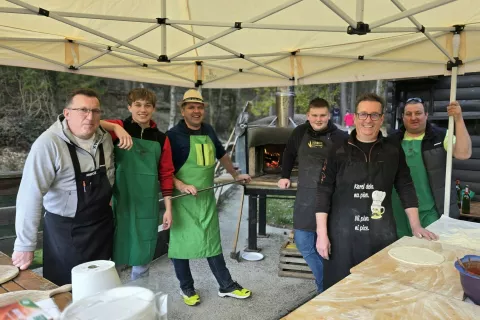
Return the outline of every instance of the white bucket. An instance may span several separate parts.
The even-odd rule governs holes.
[[[106,320],[110,319],[121,320],[167,320],[167,295],[162,293],[155,294],[149,289],[138,287],[117,287],[88,297],[75,302],[65,309],[61,315],[60,320]]]

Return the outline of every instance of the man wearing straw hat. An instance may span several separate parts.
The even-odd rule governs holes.
[[[412,177],[419,202],[419,216],[422,227],[426,227],[440,218],[444,211],[445,181],[447,149],[447,129],[433,126],[428,120],[428,112],[423,100],[419,98],[409,98],[406,102],[403,112],[403,127],[391,136],[401,142]],[[465,160],[470,158],[472,151],[471,140],[464,122],[461,108],[458,102],[454,101],[447,106],[448,115],[454,117],[455,129],[455,138],[453,148],[453,155],[456,159]],[[412,231],[406,217],[402,212],[398,194],[393,193],[392,198],[393,210],[396,222],[398,237],[412,236]],[[455,184],[452,183],[449,213],[449,217],[458,218],[460,213],[456,201]]]
[[[221,297],[231,297],[242,299],[250,297],[252,293],[233,280],[226,266],[221,246],[219,222],[214,193],[212,189],[197,194],[197,189],[212,187],[214,180],[215,157],[235,180],[248,182],[252,179],[246,174],[238,174],[233,167],[231,160],[219,140],[214,130],[210,125],[203,123],[206,104],[198,90],[190,89],[184,95],[183,99],[179,104],[183,118],[179,123],[168,131],[167,135],[171,142],[175,175],[174,182],[176,190],[174,194],[187,193],[193,195],[172,200],[173,223],[170,230],[169,256],[172,260],[185,304],[192,306],[200,304],[200,296],[196,293],[189,265],[189,259],[207,258],[210,267],[220,287],[218,294]]]

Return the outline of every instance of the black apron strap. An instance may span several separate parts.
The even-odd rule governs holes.
[[[74,168],[76,180],[77,178],[77,181],[81,173],[81,170],[80,165],[76,151],[76,148],[74,144],[72,143],[68,143],[67,141],[66,145],[67,144],[72,161]]]
[[[99,147],[100,159],[99,166],[101,167],[105,165],[105,158],[104,153],[103,144],[100,144]]]

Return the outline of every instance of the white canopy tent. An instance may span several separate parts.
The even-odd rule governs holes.
[[[0,6],[0,64],[52,70],[185,87],[226,88],[238,88],[328,83],[430,76],[435,75],[452,75],[452,100],[455,99],[456,73],[480,71],[480,12],[477,0],[246,0],[238,1],[216,0],[35,0],[5,0]],[[450,120],[447,176],[450,177],[454,121]],[[448,191],[451,181],[447,177],[445,187]],[[449,203],[450,193],[446,192],[445,203]]]

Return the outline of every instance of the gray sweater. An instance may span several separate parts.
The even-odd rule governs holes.
[[[16,208],[16,233],[17,237],[14,246],[14,251],[34,251],[37,244],[37,233],[42,213],[42,206],[49,212],[67,217],[74,217],[77,206],[77,198],[75,176],[72,160],[68,150],[67,143],[76,145],[77,154],[82,172],[92,171],[99,168],[99,156],[98,147],[102,142],[105,155],[105,164],[109,180],[112,186],[114,181],[113,143],[110,135],[99,127],[96,133],[92,152],[95,156],[95,163],[92,154],[78,146],[62,115],[61,114],[56,122],[37,139],[32,146],[25,164],[22,178],[17,197]]]

